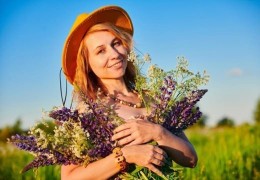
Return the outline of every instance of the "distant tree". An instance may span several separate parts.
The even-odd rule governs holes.
[[[8,138],[12,135],[12,131],[10,127],[8,126],[4,127],[2,130],[1,128],[0,135],[0,141],[6,142],[7,141],[7,137]]]
[[[234,120],[230,119],[231,118],[224,117],[224,118],[219,121],[218,120],[217,127],[223,127],[224,126],[229,127],[233,127],[235,125]]]
[[[196,125],[200,127],[205,127],[206,125],[206,124],[208,117],[207,116],[203,114],[199,120],[197,121]]]
[[[21,127],[22,123],[22,121],[19,117],[15,122],[14,125],[10,126],[7,126],[2,129],[1,128],[0,135],[0,141],[6,142],[7,138],[9,138],[13,135],[18,134],[20,134],[24,132],[24,129],[23,131]]]
[[[254,120],[256,123],[260,124],[260,99],[258,99],[258,100],[255,111],[254,112]]]
[[[22,121],[21,118],[18,118],[15,122],[13,126],[12,127],[12,131],[15,133],[19,134],[23,132],[21,125],[22,125]]]

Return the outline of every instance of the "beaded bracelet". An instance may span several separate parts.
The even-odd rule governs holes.
[[[121,171],[125,170],[127,166],[127,164],[124,157],[122,152],[121,149],[122,148],[117,147],[113,149],[113,153],[116,161],[118,165],[119,166]]]

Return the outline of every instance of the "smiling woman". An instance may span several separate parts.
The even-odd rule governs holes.
[[[81,75],[86,73],[80,70],[89,70],[89,76],[92,80],[87,82],[92,88],[93,86],[93,91],[89,89],[89,93],[85,88],[86,86],[82,88],[86,94],[90,95],[90,97],[95,98],[95,94],[100,87],[107,93],[114,93],[112,92],[108,92],[102,84],[109,84],[106,79],[118,79],[124,75],[127,68],[127,54],[129,53],[131,46],[131,36],[125,38],[119,37],[119,34],[116,35],[116,27],[111,24],[105,23],[107,24],[98,24],[93,26],[88,32],[82,41],[79,49],[78,58],[78,67],[75,76],[75,83],[80,84],[85,78],[82,79]],[[79,66],[86,64],[86,67],[81,67]],[[84,62],[87,58],[89,63]],[[132,71],[129,69],[130,64],[127,71],[127,72]],[[133,74],[134,72],[129,73]],[[124,39],[126,39],[124,43]]]
[[[183,132],[178,135],[173,134],[161,125],[148,121],[145,117],[151,114],[151,110],[145,107],[135,89],[135,79],[136,75],[135,67],[132,61],[127,61],[130,52],[132,48],[132,42],[133,28],[131,20],[127,13],[122,8],[115,6],[107,6],[99,9],[88,15],[79,16],[74,25],[71,32],[66,40],[63,55],[63,70],[67,79],[75,88],[75,97],[78,101],[78,108],[83,115],[88,109],[84,107],[85,98],[93,100],[101,99],[105,106],[114,106],[117,114],[125,123],[115,129],[114,134],[108,141],[115,141],[116,145],[112,151],[107,154],[103,158],[90,163],[86,167],[78,165],[62,165],[61,174],[62,179],[108,179],[121,172],[126,170],[127,164],[133,164],[145,167],[157,174],[162,175],[159,167],[164,166],[167,156],[178,163],[183,166],[194,167],[197,161],[197,156],[193,147]],[[147,143],[154,140],[158,145],[157,147]],[[150,101],[152,100],[144,97],[143,101]]]
[[[143,63],[134,52],[132,45],[133,27],[130,18],[124,9],[117,6],[105,6],[89,14],[80,15],[75,22],[64,46],[62,62],[62,69],[66,78],[74,87],[73,95],[75,106],[68,108],[64,107],[58,108],[56,107],[47,114],[51,118],[57,122],[50,127],[46,122],[34,125],[27,135],[15,135],[8,140],[19,148],[33,153],[35,157],[33,161],[24,167],[22,173],[37,167],[57,164],[61,165],[61,179],[109,179],[114,178],[133,179],[143,177],[147,179],[173,179],[176,175],[173,169],[173,161],[184,167],[195,167],[197,162],[197,153],[183,131],[198,120],[202,114],[195,105],[208,90],[198,89],[198,87],[208,82],[208,74],[194,73],[188,70],[188,62],[183,58],[179,58],[176,70],[166,71],[152,65],[148,76],[141,74],[141,66],[150,61],[146,55]]]

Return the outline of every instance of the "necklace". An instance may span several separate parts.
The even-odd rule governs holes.
[[[132,103],[118,98],[113,95],[110,95],[109,97],[116,102],[121,103],[119,104],[125,105],[136,108],[141,108],[142,106],[142,101],[137,103]]]

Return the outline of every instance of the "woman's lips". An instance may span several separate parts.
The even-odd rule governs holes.
[[[109,68],[116,67],[120,67],[121,66],[123,61],[121,60],[116,63],[108,67]]]

